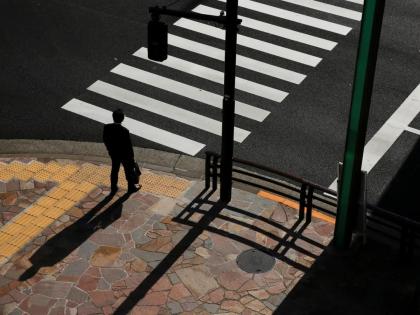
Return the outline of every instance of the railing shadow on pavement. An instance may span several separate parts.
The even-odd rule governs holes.
[[[129,295],[115,311],[113,315],[124,315],[129,313],[136,305],[159,280],[195,241],[205,229],[217,216],[225,207],[225,203],[219,202],[215,202],[211,209],[200,219],[199,223],[187,232],[186,234],[162,260],[150,273]],[[196,206],[200,207],[215,191],[214,189],[210,190],[205,187],[185,208],[184,210],[192,208]]]
[[[28,260],[33,264],[19,278],[20,281],[28,280],[38,272],[40,268],[45,267],[52,266],[61,261],[77,248],[95,232],[99,229],[103,229],[114,222],[121,216],[123,204],[129,197],[131,193],[126,193],[95,217],[95,215],[113,199],[114,194],[109,194],[87,213],[81,218],[52,237],[45,242]]]
[[[299,218],[294,223],[292,227],[288,228],[281,224],[259,215],[228,205],[224,209],[240,214],[269,225],[284,232],[284,236],[280,237],[253,224],[248,223],[220,213],[215,216],[215,218],[241,226],[259,233],[279,243],[273,248],[268,248],[258,243],[246,238],[212,226],[204,227],[206,231],[214,233],[236,241],[259,250],[288,264],[301,271],[308,271],[307,267],[292,260],[285,256],[289,248],[315,259],[317,255],[303,248],[294,242],[299,239],[322,250],[326,247],[324,245],[304,236],[303,233],[310,223],[305,221],[301,226],[303,220]],[[194,227],[200,223],[189,220],[194,213],[205,215],[209,210],[202,210],[197,207],[193,209],[185,209],[180,213],[172,221]],[[206,201],[207,204],[214,206],[215,202],[210,201]],[[282,252],[278,252],[283,247]]]

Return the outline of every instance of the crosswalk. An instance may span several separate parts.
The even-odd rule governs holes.
[[[82,95],[67,102],[62,109],[104,124],[112,121],[112,109],[120,107],[129,110],[123,123],[133,135],[167,148],[190,155],[196,155],[206,147],[206,139],[210,137],[221,137],[221,116],[224,76],[224,45],[225,31],[213,24],[181,18],[170,27],[168,36],[169,54],[167,59],[160,63],[147,59],[147,47],[140,47],[125,61],[112,68],[107,76],[99,79],[87,88],[87,99]],[[239,17],[242,21],[238,35],[235,114],[243,118],[234,129],[234,141],[240,144],[245,141],[256,127],[270,115],[270,110],[279,106],[290,93],[292,87],[300,85],[307,77],[312,69],[317,67],[361,19],[361,12],[346,7],[346,2],[355,0],[334,0],[333,4],[314,0],[239,0]],[[204,14],[219,15],[227,0],[205,0],[191,11]],[[107,105],[98,106],[105,100]]]

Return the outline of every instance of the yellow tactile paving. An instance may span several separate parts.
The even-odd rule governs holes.
[[[6,182],[14,178],[24,181],[33,179],[39,181],[53,181],[59,184],[0,229],[0,266],[7,261],[21,248],[37,236],[52,223],[99,186],[110,186],[110,175],[111,167],[107,165],[97,165],[90,163],[84,163],[80,165],[69,163],[64,164],[53,161],[46,164],[38,161],[32,161],[27,164],[15,161],[9,164],[0,162],[0,180]],[[147,171],[140,177],[140,182],[143,186],[142,191],[154,193],[171,197],[176,197],[189,186],[189,181],[176,178],[172,176],[158,175]],[[119,187],[124,188],[128,187],[122,166],[119,173]]]
[[[16,252],[20,249],[15,246],[8,244],[4,244],[0,245],[0,255],[5,257],[9,257],[16,253]]]
[[[40,217],[34,219],[32,223],[33,223],[33,225],[40,227],[42,229],[46,228],[50,224],[55,220],[45,216],[40,216]]]
[[[82,192],[87,193],[89,193],[96,188],[97,188],[97,185],[95,185],[89,182],[85,181],[81,183],[82,184],[76,186],[75,189]]]
[[[68,195],[68,191],[63,189],[59,187],[57,187],[52,190],[48,192],[46,196],[50,197],[51,198],[55,198],[53,199],[59,200],[65,196],[67,193]]]
[[[33,216],[25,213],[22,213],[15,218],[13,220],[14,223],[24,226],[30,225],[33,222],[34,218]]]
[[[34,173],[25,169],[23,169],[23,170],[16,174],[16,176],[19,180],[26,181],[27,181],[34,177]]]
[[[59,183],[60,183],[68,179],[71,175],[67,174],[68,173],[63,173],[59,171],[50,176],[49,180],[52,181]]]
[[[34,180],[40,181],[41,182],[48,181],[51,175],[52,174],[42,169],[38,171],[34,174]]]
[[[73,174],[79,170],[79,167],[76,165],[72,164],[68,164],[64,166],[63,166],[61,170],[64,174],[65,173],[69,175],[72,175]]]
[[[6,182],[11,180],[14,176],[14,174],[10,171],[6,169],[4,169],[0,171],[0,181]]]
[[[57,201],[56,199],[48,197],[49,196],[44,196],[40,198],[36,201],[36,204],[46,208],[53,206]]]
[[[271,193],[265,191],[261,191],[257,194],[261,197],[278,202],[296,210],[300,209],[299,208],[299,204],[296,202],[291,200]],[[330,223],[335,224],[335,219],[332,217],[326,215],[314,209],[312,211],[312,216],[314,217]]]
[[[60,188],[67,191],[71,191],[78,185],[77,183],[70,180],[65,181],[64,183],[60,184],[59,188]]]
[[[72,190],[74,191],[68,192],[68,193],[65,197],[65,198],[70,200],[74,202],[75,202],[79,201],[83,199],[88,195],[86,194],[88,193],[77,190]]]
[[[23,163],[18,161],[12,161],[8,166],[8,170],[12,171],[14,173],[18,173],[24,170],[26,165],[26,164]]]
[[[26,214],[36,217],[40,215],[45,211],[48,209],[39,205],[33,204],[35,205],[33,205],[27,209],[25,211]]]
[[[52,174],[57,172],[61,170],[61,165],[54,161],[50,161],[52,162],[49,162],[45,165],[44,170]]]
[[[26,236],[34,238],[35,237],[43,230],[37,226],[33,225],[29,226],[31,227],[25,227],[27,228],[23,229],[21,233]]]
[[[58,201],[53,205],[56,207],[62,209],[66,211],[73,207],[73,206],[75,202],[71,200],[65,198]]]
[[[54,207],[46,210],[43,214],[43,215],[52,219],[57,219],[62,215],[63,215],[65,211],[63,209]]]
[[[45,167],[45,164],[38,161],[32,161],[25,166],[26,170],[30,171],[35,173],[39,171]]]
[[[22,226],[14,223],[12,222],[11,222],[7,224],[2,229],[3,234],[4,233],[12,236],[17,235],[25,229],[26,228]]]
[[[5,233],[0,233],[0,244],[1,244],[5,243],[9,238],[11,236]]]
[[[12,237],[10,237],[8,241],[7,240],[8,244],[9,244],[19,248],[23,246],[29,241],[30,237],[26,235],[22,234]]]

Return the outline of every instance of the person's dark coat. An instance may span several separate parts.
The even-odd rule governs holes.
[[[127,128],[118,123],[112,123],[104,125],[103,136],[103,141],[106,147],[111,158],[114,158],[122,160],[128,160],[134,159],[134,154],[129,132]]]

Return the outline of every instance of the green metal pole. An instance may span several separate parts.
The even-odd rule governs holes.
[[[350,112],[347,133],[342,176],[339,187],[338,199],[337,216],[334,237],[334,243],[337,249],[344,249],[349,247],[351,240],[352,226],[357,212],[360,189],[361,169],[370,104],[378,49],[385,3],[385,0],[366,0],[364,4],[357,59]]]

